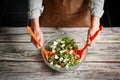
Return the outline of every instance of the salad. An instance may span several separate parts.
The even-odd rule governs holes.
[[[78,47],[74,39],[71,39],[67,37],[62,37],[60,38],[59,38],[49,43],[48,48],[48,49],[51,53],[52,54],[48,56],[47,62],[51,65],[58,68],[67,68],[72,67],[78,64],[79,62],[80,64],[80,56],[76,54],[78,49]]]

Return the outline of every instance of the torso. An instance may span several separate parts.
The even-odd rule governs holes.
[[[87,0],[43,0],[44,10],[40,18],[40,25],[44,27],[46,26],[47,27],[85,27],[90,26],[90,9],[89,4],[90,6],[89,2],[91,1]]]

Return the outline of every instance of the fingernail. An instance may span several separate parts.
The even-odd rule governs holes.
[[[36,47],[39,49],[40,49],[40,47]]]

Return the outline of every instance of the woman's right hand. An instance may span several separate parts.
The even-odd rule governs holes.
[[[43,45],[43,34],[40,28],[39,26],[39,28],[35,29],[37,28],[33,29],[35,28],[32,29],[34,33],[38,39],[39,41],[40,39],[40,45]],[[38,45],[32,37],[31,38],[31,42],[37,47],[35,48],[40,48],[39,43]]]
[[[38,39],[39,41],[40,39],[40,45],[43,45],[43,34],[40,28],[39,19],[39,17],[35,18],[34,17],[31,21],[31,26],[34,33]],[[39,43],[38,45],[32,37],[31,38],[31,42],[38,48],[40,48]]]

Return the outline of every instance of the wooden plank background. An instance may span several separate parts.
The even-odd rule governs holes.
[[[36,49],[34,45],[30,42],[30,36],[26,30],[25,27],[5,27],[0,29],[0,80],[57,80],[55,79],[62,80],[120,80],[120,29],[119,27],[109,28],[104,28],[104,30],[102,31],[100,40],[96,42],[96,44],[88,48],[88,54],[85,60],[75,71],[71,71],[64,73],[60,73],[53,70],[48,67],[44,62],[42,58],[40,50]],[[82,38],[86,39],[87,34],[87,28],[49,28],[45,27],[47,28],[42,28],[42,30],[44,34],[44,40],[46,41],[50,39],[53,36],[57,34],[62,31],[63,32],[77,33],[77,34],[81,35]]]

